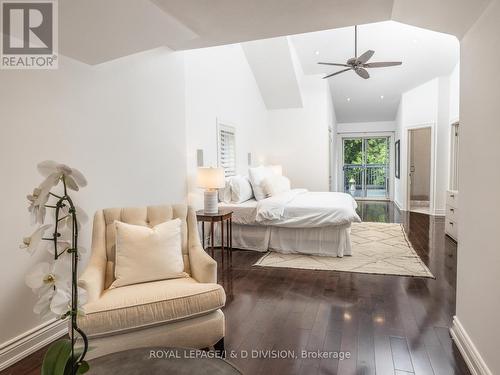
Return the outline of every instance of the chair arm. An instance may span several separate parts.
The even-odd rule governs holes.
[[[79,279],[78,284],[81,287],[86,290],[88,296],[87,303],[93,302],[99,299],[101,295],[104,290],[106,265],[104,259],[92,258],[91,259],[85,270]]]
[[[189,248],[189,255],[190,267],[192,275],[194,279],[201,283],[217,283],[217,262],[207,254],[200,244],[195,244]]]

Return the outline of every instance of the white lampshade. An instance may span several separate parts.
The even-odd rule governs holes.
[[[207,189],[216,189],[225,187],[225,182],[224,169],[222,168],[203,167],[199,167],[197,177],[197,183],[199,187]]]
[[[282,166],[280,165],[271,165],[270,167],[272,170],[274,174],[282,176],[283,174]]]

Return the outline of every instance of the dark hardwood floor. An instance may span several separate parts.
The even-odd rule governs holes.
[[[322,271],[251,267],[261,254],[245,251],[234,252],[232,270],[218,273],[228,293],[228,301],[224,310],[227,321],[226,347],[229,351],[246,352],[252,357],[252,350],[294,350],[300,358],[268,359],[230,358],[246,374],[335,374],[420,375],[469,374],[467,367],[451,338],[448,331],[455,313],[456,243],[444,236],[444,219],[420,214],[402,214],[390,202],[360,202],[358,211],[363,221],[402,222],[414,247],[436,277],[436,281],[432,279]],[[301,350],[312,352],[349,352],[350,358],[341,360],[301,358]]]
[[[395,222],[403,223],[414,248],[436,276],[436,280],[430,279],[321,271],[252,267],[262,254],[249,251],[235,251],[233,255],[233,269],[219,270],[219,277],[226,290],[228,299],[224,312],[226,316],[226,347],[229,359],[246,374],[300,374],[385,375],[470,374],[448,332],[455,310],[456,259],[456,244],[444,235],[444,219],[414,213],[401,215],[391,202],[360,202],[359,213],[364,221]],[[0,373],[0,375],[37,374],[43,354],[42,350]],[[342,352],[343,358],[313,358],[322,352]],[[270,351],[286,358],[263,358]],[[298,358],[286,357],[286,351],[294,351]],[[310,358],[302,358],[301,351],[307,351]],[[231,359],[231,353],[238,356]],[[241,358],[246,353],[249,358]]]

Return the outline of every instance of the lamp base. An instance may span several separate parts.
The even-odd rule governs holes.
[[[204,193],[204,211],[205,213],[214,214],[218,213],[218,194],[217,190],[206,190]]]

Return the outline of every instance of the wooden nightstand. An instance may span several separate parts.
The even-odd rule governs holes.
[[[232,267],[232,217],[233,211],[220,209],[218,213],[206,213],[202,210],[196,211],[197,219],[202,225],[202,245],[205,250],[211,250],[211,254],[212,258],[215,258],[214,248],[215,250],[214,235],[214,231],[215,223],[220,222],[221,236],[221,249],[222,265],[224,265],[224,250],[227,250],[229,263]],[[211,245],[212,246],[205,248],[205,224],[206,222],[210,223],[210,241]]]

